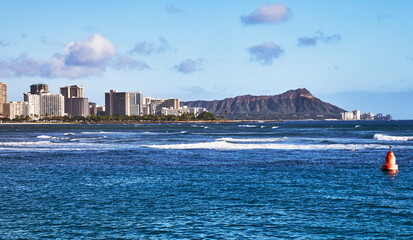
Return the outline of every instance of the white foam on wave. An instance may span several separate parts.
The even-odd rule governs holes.
[[[120,149],[119,145],[115,145],[96,143],[89,143],[74,141],[72,141],[76,139],[72,139],[71,141],[67,142],[59,142],[59,143],[48,141],[21,142],[0,142],[0,151],[19,151],[30,152],[32,151],[37,152],[42,151],[40,152],[55,151],[82,151],[89,150],[87,151],[94,150],[107,150]],[[130,148],[131,146],[125,144],[124,148]]]
[[[74,133],[70,132],[69,133],[65,133],[63,134],[64,136],[75,135]]]
[[[42,146],[53,145],[54,143],[50,141],[32,141],[30,142],[0,142],[0,146]]]
[[[276,142],[288,140],[288,138],[287,137],[283,137],[281,138],[241,138],[222,138],[216,139],[216,141],[220,141],[235,142]]]
[[[242,127],[253,128],[258,126],[256,125],[238,125],[238,127]]]
[[[279,127],[277,126],[273,126],[272,129],[277,129]]]
[[[52,136],[44,135],[40,135],[35,138],[44,139],[49,139],[54,138]]]
[[[317,145],[311,144],[307,145],[301,144],[283,144],[277,143],[257,144],[233,143],[225,141],[215,141],[213,142],[207,142],[184,144],[155,145],[142,145],[145,147],[159,149],[186,150],[184,149],[199,149],[222,150],[242,150],[263,149],[286,150],[352,150],[370,148],[387,148],[387,146],[371,144],[328,144],[324,145],[318,144]]]
[[[413,141],[413,136],[393,136],[381,134],[375,134],[374,137],[375,140],[382,141]]]

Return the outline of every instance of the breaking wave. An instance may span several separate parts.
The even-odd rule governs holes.
[[[153,148],[158,149],[171,149],[175,150],[192,149],[199,149],[222,150],[240,150],[263,149],[288,150],[356,150],[370,148],[387,148],[387,146],[371,144],[329,144],[317,145],[311,144],[307,145],[303,144],[282,144],[276,143],[256,144],[234,143],[229,142],[225,141],[215,141],[213,142],[192,143],[186,144],[180,144],[158,145],[143,145],[143,147]]]
[[[221,138],[215,140],[217,141],[236,142],[275,142],[284,141],[288,139],[287,137],[284,137],[280,138],[247,138],[249,139],[243,138],[244,139],[236,138]]]
[[[381,134],[375,134],[374,137],[375,140],[382,141],[413,141],[413,136],[393,136]]]
[[[35,138],[44,139],[49,139],[54,138],[52,136],[44,135],[40,135]]]

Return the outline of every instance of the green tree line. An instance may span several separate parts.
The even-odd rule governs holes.
[[[189,114],[185,113],[180,116],[168,115],[161,115],[163,116],[156,115],[145,115],[141,116],[137,115],[130,116],[116,115],[91,115],[86,117],[80,116],[64,116],[44,117],[37,120],[40,122],[95,122],[99,123],[104,122],[163,122],[186,121],[212,121],[217,119],[212,113],[208,112],[204,112],[196,116],[193,114]],[[34,122],[29,116],[17,116],[13,119],[5,118],[0,118],[0,121],[5,122]]]

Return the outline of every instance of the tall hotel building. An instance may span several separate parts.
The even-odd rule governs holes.
[[[128,116],[135,115],[142,115],[143,97],[140,92],[118,92],[115,90],[109,90],[111,91],[105,94],[105,100],[106,114],[111,115],[124,115]]]
[[[64,96],[65,101],[64,112],[70,116],[83,116],[85,117],[89,115],[89,103],[88,98],[84,98],[83,96],[84,88],[83,86],[72,85],[72,86],[61,87],[60,89],[60,93]]]
[[[3,104],[7,103],[7,85],[2,83],[1,81],[0,84],[0,116],[4,115],[3,114]]]
[[[46,84],[34,84],[30,86],[30,93],[33,94],[39,94],[41,92],[49,92],[49,86]]]
[[[48,84],[36,84],[30,86],[31,90],[30,93],[24,93],[24,101],[28,102],[30,106],[30,116],[46,117],[47,116],[51,117],[52,116],[64,116],[64,99],[63,95],[59,94],[52,94],[48,91],[49,89]]]

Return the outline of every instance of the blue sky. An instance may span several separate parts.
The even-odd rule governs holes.
[[[399,119],[413,119],[413,112],[408,108],[413,99],[413,30],[413,1],[238,1],[64,1],[17,1],[0,1],[0,80],[8,85],[10,102],[22,100],[23,92],[28,91],[31,83],[49,83],[52,92],[59,93],[59,87],[76,84],[85,86],[85,97],[100,104],[104,104],[104,93],[112,89],[123,91],[140,91],[146,96],[165,98],[177,97],[183,100],[210,100],[247,94],[260,95],[273,95],[292,89],[305,87],[317,97],[348,110],[359,109],[363,112],[390,113]]]

